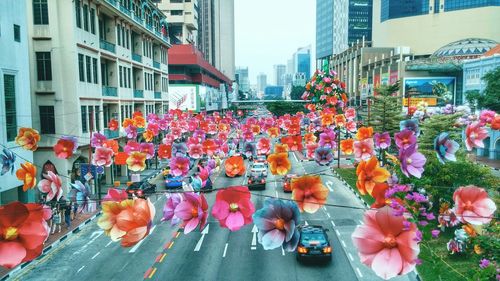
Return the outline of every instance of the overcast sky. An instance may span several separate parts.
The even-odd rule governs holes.
[[[315,46],[315,0],[235,0],[235,28],[236,66],[249,67],[249,76],[251,84],[256,84],[256,76],[261,72],[267,73],[268,84],[272,83],[273,79],[272,69],[274,64],[286,64],[296,50],[300,47],[311,45],[311,64],[314,64]]]

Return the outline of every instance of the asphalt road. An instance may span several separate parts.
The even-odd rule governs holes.
[[[152,197],[156,210],[155,224],[150,235],[140,243],[131,248],[123,248],[106,237],[94,222],[66,241],[46,256],[23,269],[14,280],[121,280],[197,280],[217,281],[224,280],[259,280],[380,280],[370,270],[360,263],[355,249],[352,244],[350,236],[356,225],[360,224],[362,219],[363,206],[356,196],[336,178],[332,177],[331,168],[318,166],[315,162],[300,162],[294,153],[290,153],[293,168],[292,173],[302,174],[322,173],[322,181],[331,190],[327,203],[337,206],[326,206],[314,214],[303,213],[301,217],[303,223],[319,225],[329,229],[329,238],[333,248],[333,258],[331,263],[323,264],[312,263],[304,264],[297,262],[294,253],[285,252],[280,249],[266,251],[257,243],[253,243],[252,223],[235,232],[219,227],[219,223],[210,216],[207,228],[202,232],[196,230],[187,235],[177,231],[178,227],[160,221],[165,196]],[[261,208],[266,196],[270,196],[289,199],[291,194],[282,192],[281,178],[269,175],[265,191],[253,191],[252,199],[257,209]],[[214,187],[222,187],[246,184],[246,177],[228,178],[222,174],[214,180]],[[215,191],[206,195],[210,207],[215,200]],[[410,280],[407,276],[392,280]]]

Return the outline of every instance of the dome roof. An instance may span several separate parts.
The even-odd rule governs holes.
[[[499,43],[489,39],[473,38],[468,38],[462,40],[456,41],[448,44],[442,47],[432,54],[433,57],[476,57],[481,55],[488,51]]]

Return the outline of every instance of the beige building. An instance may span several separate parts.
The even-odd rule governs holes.
[[[496,6],[489,1],[467,0],[460,1],[452,0],[439,0],[415,1],[412,5],[403,1],[383,0],[373,0],[373,22],[372,37],[373,47],[409,46],[415,55],[429,55],[446,44],[466,38],[481,38],[500,41],[500,6]]]
[[[109,139],[118,139],[121,146],[125,144],[124,132],[111,131],[107,127],[108,122],[112,117],[121,124],[124,118],[131,117],[134,111],[140,111],[144,114],[165,112],[168,101],[168,60],[167,51],[170,46],[166,33],[166,17],[151,1],[79,0],[68,1],[50,0],[31,1],[26,0],[28,22],[29,54],[32,101],[33,125],[42,135],[39,149],[34,153],[34,162],[39,166],[52,163],[66,185],[70,178],[74,179],[81,164],[88,163],[90,135],[92,131],[104,133]],[[55,158],[53,147],[59,138],[65,135],[78,137],[79,150],[68,160]],[[127,170],[125,166],[115,166],[106,169],[102,179],[109,185],[116,176],[126,176]]]
[[[235,80],[235,41],[234,0],[214,0],[215,34],[215,62],[214,66],[221,71],[221,72],[232,80]]]
[[[193,44],[198,47],[198,15],[199,5],[198,0],[187,1],[183,0],[162,0],[157,6],[167,15],[169,24],[169,32],[172,40],[172,44]]]

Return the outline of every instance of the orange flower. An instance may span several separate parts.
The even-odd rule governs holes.
[[[228,124],[222,123],[221,122],[218,126],[220,132],[229,132],[230,129]]]
[[[345,139],[340,141],[340,145],[341,151],[345,154],[349,155],[353,153],[353,149],[354,139]]]
[[[373,134],[373,128],[371,127],[360,127],[356,135],[357,140],[361,140],[359,141],[366,139],[371,138]]]
[[[233,156],[228,158],[225,162],[225,167],[226,175],[229,177],[234,177],[238,175],[240,176],[244,174],[245,174],[246,169],[245,165],[244,160],[241,156]]]
[[[167,159],[171,158],[171,145],[164,144],[160,144],[158,148],[158,157],[161,159]]]
[[[288,153],[284,152],[282,153],[277,153],[271,154],[269,155],[267,160],[268,160],[270,170],[273,175],[286,175],[291,168],[291,163],[288,157]]]
[[[140,111],[135,111],[133,114],[132,118],[139,117],[143,117],[143,113]]]
[[[252,133],[255,135],[261,134],[260,133],[261,129],[259,125],[252,125],[251,128]]]
[[[154,137],[154,133],[150,130],[146,130],[143,134],[143,138],[144,138],[146,142],[150,142],[152,141]]]
[[[118,128],[118,121],[116,119],[112,119],[110,120],[109,120],[108,124],[108,128],[112,131],[116,131]]]
[[[119,147],[118,142],[116,140],[110,139],[112,140],[108,140],[104,141],[102,146],[108,148],[112,149],[114,154],[118,153]]]
[[[291,135],[299,135],[301,133],[301,129],[300,125],[296,124],[291,124],[288,129],[288,133]]]
[[[24,183],[23,187],[23,191],[27,191],[27,190],[32,188],[35,187],[36,183],[37,183],[36,176],[36,170],[37,172],[36,166],[28,162],[24,163],[21,163],[21,168],[16,171],[16,175],[18,179],[23,181]]]
[[[462,229],[471,237],[476,237],[477,235],[477,233],[475,229],[472,225],[467,223],[462,226]]]
[[[322,183],[320,176],[316,175],[307,175],[291,179],[292,199],[296,201],[300,211],[302,212],[315,213],[319,208],[325,204],[328,196],[329,191]]]
[[[134,120],[129,118],[125,118],[122,123],[122,127],[125,128],[131,126],[136,126],[136,124]]]
[[[338,100],[336,96],[331,96],[327,97],[327,103],[332,105],[336,105],[338,102]]]
[[[316,109],[316,105],[314,104],[309,103],[307,104],[306,105],[306,109],[308,109],[310,111],[315,111]]]
[[[334,120],[333,118],[333,114],[323,114],[321,117],[322,126],[331,126],[329,125],[333,124]]]
[[[277,144],[279,143],[275,144],[274,151],[275,153],[279,153],[288,152],[289,150],[288,145],[286,144]]]
[[[146,119],[145,121],[144,117],[138,115],[133,118],[133,119],[136,125],[136,127],[140,128],[144,128],[146,124]]]
[[[496,130],[500,130],[500,114],[497,114],[493,120],[492,121],[491,125],[491,129]]]
[[[59,139],[56,144],[53,148],[55,154],[57,158],[63,159],[67,159],[71,157],[73,154],[73,152],[75,144],[72,140],[63,139]]]
[[[37,143],[40,141],[40,136],[37,130],[30,128],[21,127],[19,130],[17,137],[15,138],[15,142],[23,148],[27,150],[35,151],[38,147]]]
[[[380,167],[377,158],[374,156],[367,161],[362,160],[358,166],[356,170],[357,180],[356,185],[359,191],[363,195],[368,194],[372,195],[375,184],[384,182],[390,177],[390,173],[385,169]]]
[[[129,170],[136,172],[141,171],[143,171],[145,168],[146,155],[147,154],[135,151],[133,153],[132,151],[126,161]]]
[[[267,134],[272,138],[275,138],[279,136],[279,128],[275,127],[271,127],[267,130]]]
[[[212,139],[207,139],[202,142],[203,148],[203,152],[210,156],[214,155],[219,148],[218,144]]]
[[[336,115],[335,116],[335,123],[337,127],[344,127],[346,123],[346,119],[344,115],[342,114],[338,114]]]
[[[371,208],[380,208],[384,207],[387,203],[387,201],[385,195],[386,191],[389,187],[387,183],[376,183],[374,187],[372,193],[373,199],[374,197],[375,201],[371,206]]]
[[[298,135],[296,136],[294,136],[282,137],[281,141],[283,144],[287,144],[290,151],[302,151],[302,136]]]
[[[305,143],[307,144],[311,144],[316,143],[317,137],[312,133],[306,133],[304,136]]]

